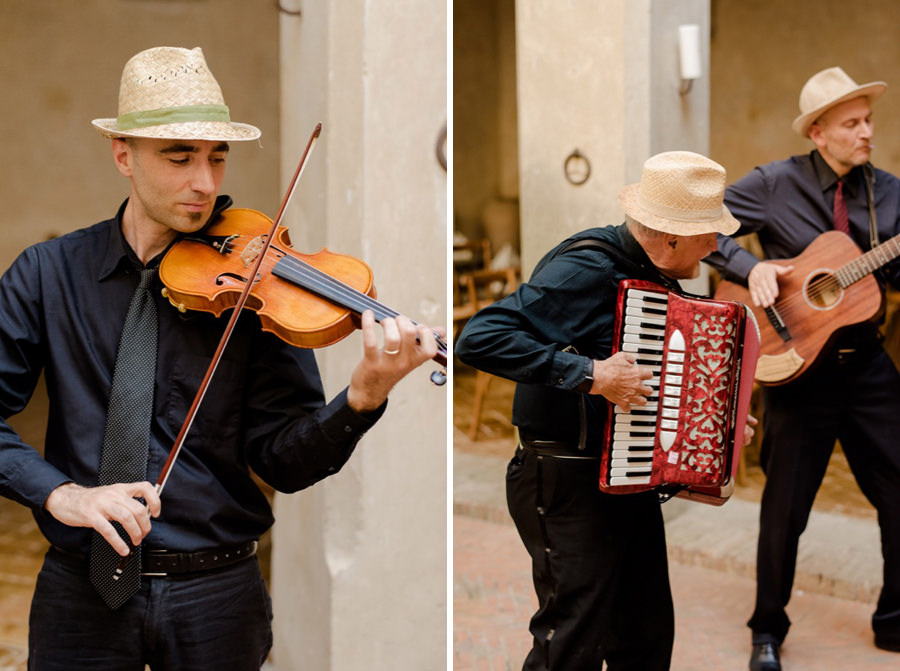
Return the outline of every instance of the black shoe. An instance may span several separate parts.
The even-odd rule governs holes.
[[[900,643],[894,638],[889,639],[885,637],[879,637],[876,633],[875,638],[875,646],[880,649],[893,652],[900,652]]]
[[[773,643],[762,643],[753,645],[749,666],[750,671],[782,671],[782,667],[780,663],[779,653],[780,645]]]

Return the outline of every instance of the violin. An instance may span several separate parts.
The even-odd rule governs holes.
[[[399,316],[397,312],[377,301],[372,271],[364,262],[354,257],[323,250],[314,254],[299,253],[292,248],[287,227],[278,226],[271,242],[267,241],[273,222],[266,215],[251,209],[226,209],[217,220],[198,234],[185,236],[171,247],[160,264],[159,275],[164,287],[163,293],[179,311],[199,310],[220,316],[227,309],[233,308],[249,282],[251,287],[244,307],[257,312],[263,329],[273,333],[290,344],[306,348],[318,348],[336,343],[360,327],[359,317],[365,309],[373,310],[376,321]],[[438,333],[433,333],[439,348],[433,360],[446,367],[446,344]],[[262,252],[265,256],[254,274],[254,269]]]

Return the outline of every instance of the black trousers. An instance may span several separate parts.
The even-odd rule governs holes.
[[[87,558],[75,558],[52,549],[47,554],[37,579],[29,623],[29,671],[143,671],[147,666],[154,671],[259,671],[272,645],[272,611],[271,602],[256,556],[220,569],[163,577],[142,577],[140,590],[118,610],[110,610],[89,582]]]
[[[813,502],[821,483],[835,442],[838,438],[862,492],[878,511],[884,562],[883,586],[872,623],[876,638],[884,644],[900,645],[900,375],[885,352],[879,346],[841,361],[835,356],[794,383],[764,389],[763,437],[761,459],[766,478],[761,507],[757,563],[757,590],[755,610],[749,622],[755,642],[782,642],[791,624],[785,610],[789,601],[795,573],[799,537],[805,529]]]
[[[520,448],[507,469],[507,503],[520,535],[532,559],[533,576],[539,607],[529,623],[534,645],[522,668],[527,671],[599,671],[605,661],[609,671],[664,671],[669,670],[674,636],[674,615],[669,581],[664,529],[657,494],[612,495],[599,492],[599,461],[543,456]]]

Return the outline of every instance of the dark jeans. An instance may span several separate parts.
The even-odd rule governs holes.
[[[608,671],[668,671],[674,636],[674,614],[669,582],[664,529],[660,506],[656,493],[613,495],[599,492],[599,461],[554,458],[520,450],[507,467],[507,494],[509,509],[532,560],[533,575],[539,606],[530,623],[534,643],[522,669],[529,671],[600,671],[605,660]]]
[[[824,476],[835,442],[838,438],[860,488],[878,512],[884,562],[883,586],[872,622],[876,638],[883,644],[900,645],[900,376],[886,353],[877,348],[839,363],[835,357],[792,384],[765,389],[761,459],[766,479],[761,505],[757,566],[756,608],[749,622],[755,642],[782,642],[791,624],[785,610],[791,595],[800,535],[805,530],[813,501]]]
[[[218,570],[184,576],[143,577],[141,590],[118,610],[112,611],[103,602],[88,580],[86,561],[51,549],[39,574],[31,609],[28,669],[34,671],[72,671],[83,669],[110,671],[144,671],[146,663],[155,671],[259,671],[271,647],[271,603],[255,557]]]

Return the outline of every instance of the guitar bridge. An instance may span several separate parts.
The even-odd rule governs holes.
[[[774,305],[765,308],[765,312],[771,324],[782,340],[786,342],[792,339],[790,332]]]

